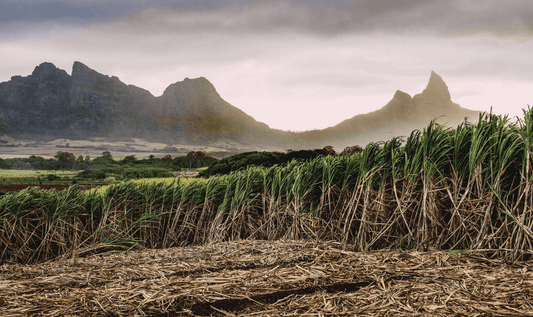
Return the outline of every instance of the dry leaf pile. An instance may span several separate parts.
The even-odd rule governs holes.
[[[530,262],[508,262],[490,258],[490,253],[482,251],[452,254],[438,251],[402,253],[385,251],[364,253],[343,251],[337,242],[284,241],[242,241],[214,244],[205,246],[110,253],[108,245],[96,246],[89,250],[79,250],[79,258],[62,259],[34,265],[3,264],[0,268],[0,316],[46,315],[51,316],[312,316],[467,316],[481,315],[504,316],[533,316],[533,268]]]

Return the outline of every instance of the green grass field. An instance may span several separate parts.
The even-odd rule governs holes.
[[[70,176],[75,176],[80,171],[69,171],[47,170],[0,170],[0,175],[3,179],[26,178],[33,178],[37,179],[38,176],[45,177],[48,175],[53,174],[61,177]]]

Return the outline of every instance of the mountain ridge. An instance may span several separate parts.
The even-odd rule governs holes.
[[[218,93],[212,83],[204,77],[192,79],[187,78],[169,85],[161,96],[155,97],[148,90],[124,83],[117,77],[102,74],[77,61],[73,64],[71,76],[48,61],[36,66],[32,74],[26,77],[14,76],[7,82],[0,83],[0,134],[31,138],[40,136],[76,138],[81,139],[95,137],[118,138],[138,138],[161,141],[171,144],[191,144],[216,143],[222,140],[230,140],[246,146],[271,146],[285,148],[305,148],[332,145],[337,148],[389,139],[426,126],[434,117],[453,125],[463,122],[465,116],[475,119],[479,112],[465,109],[452,102],[449,90],[443,79],[432,70],[426,89],[413,96],[398,90],[385,106],[373,112],[352,117],[326,129],[296,133],[273,129],[225,101]]]
[[[423,92],[412,96],[398,89],[390,101],[383,107],[372,112],[361,114],[345,120],[331,127],[315,132],[315,131],[307,133],[302,136],[310,145],[317,146],[323,143],[326,138],[331,145],[338,148],[351,144],[363,144],[387,140],[393,137],[406,137],[415,129],[423,129],[432,120],[453,127],[463,122],[466,117],[475,122],[480,112],[463,108],[453,102],[448,88],[444,81],[439,75],[432,71],[427,85]]]

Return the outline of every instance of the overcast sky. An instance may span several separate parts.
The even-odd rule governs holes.
[[[41,62],[51,62],[71,74],[73,61],[79,61],[98,72],[119,77],[123,82],[147,89],[155,96],[161,95],[167,86],[185,78],[206,77],[215,87],[223,99],[273,128],[297,131],[328,127],[358,114],[373,111],[385,105],[393,96],[396,90],[402,90],[412,96],[424,90],[432,70],[441,76],[449,87],[453,101],[466,108],[504,113],[520,115],[521,109],[533,104],[533,0],[443,0],[265,1],[247,1],[113,0],[0,0],[0,81],[8,81],[14,75],[28,76]]]

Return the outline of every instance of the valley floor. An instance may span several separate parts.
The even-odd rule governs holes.
[[[439,251],[402,253],[385,251],[362,253],[343,251],[338,243],[302,241],[239,241],[194,247],[120,252],[116,246],[102,244],[78,251],[76,258],[69,257],[35,265],[3,264],[0,268],[0,316],[46,315],[51,316],[130,316],[146,314],[152,316],[417,316],[459,316],[482,315],[501,316],[506,315],[533,316],[533,262],[508,262],[498,259],[490,259],[485,252],[449,253]]]

